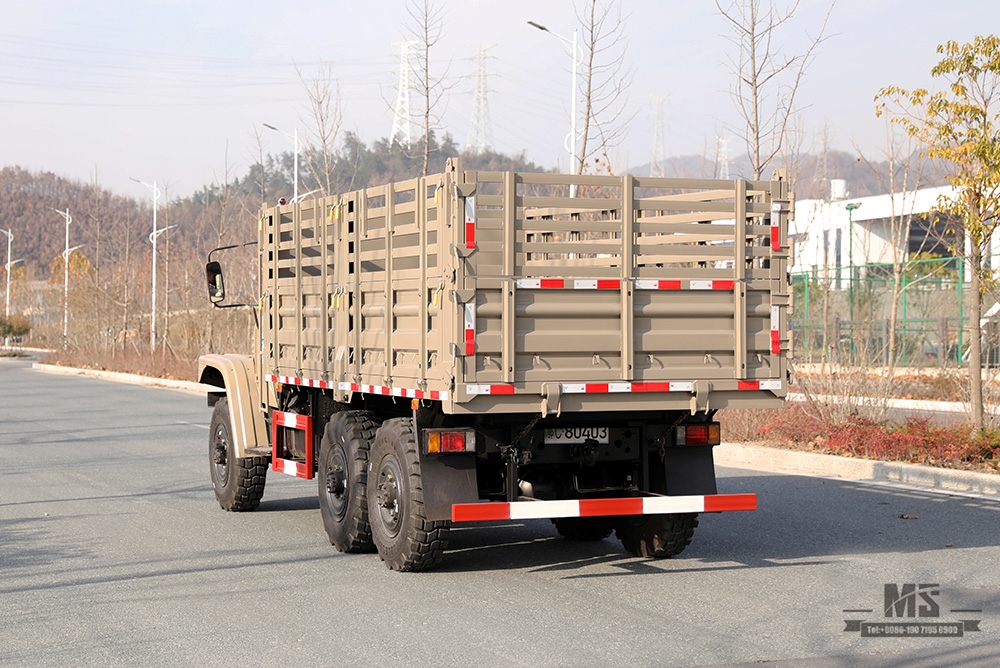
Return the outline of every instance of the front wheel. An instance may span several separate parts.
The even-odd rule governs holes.
[[[621,517],[616,523],[616,534],[626,550],[635,556],[650,558],[666,558],[678,555],[689,545],[698,522],[696,513],[679,513],[655,515]]]
[[[368,478],[368,513],[374,543],[380,557],[390,569],[401,571],[416,571],[428,569],[439,563],[447,546],[449,527],[448,521],[427,521],[424,509],[420,462],[412,418],[399,418],[386,421],[377,432],[372,448]]]
[[[268,457],[237,457],[232,435],[227,398],[221,398],[215,405],[211,421],[209,443],[210,473],[214,491],[219,504],[224,510],[238,512],[251,511],[257,508],[263,495],[268,465]]]

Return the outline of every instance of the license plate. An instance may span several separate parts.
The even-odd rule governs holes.
[[[556,428],[546,429],[544,435],[544,440],[546,444],[581,444],[592,441],[602,444],[609,444],[609,427],[566,427],[564,428]]]

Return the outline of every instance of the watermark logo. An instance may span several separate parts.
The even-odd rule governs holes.
[[[890,583],[883,586],[882,609],[844,609],[845,632],[860,632],[860,637],[962,637],[968,632],[979,632],[981,619],[969,619],[968,617],[981,617],[982,610],[957,607],[943,607],[942,591],[939,584],[909,583]]]

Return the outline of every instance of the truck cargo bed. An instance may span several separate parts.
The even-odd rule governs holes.
[[[597,411],[779,406],[787,391],[788,291],[786,234],[790,205],[786,181],[732,181],[460,171],[452,161],[444,174],[263,210],[260,228],[262,397],[269,381],[330,388],[345,403],[357,392],[441,401],[444,413]]]

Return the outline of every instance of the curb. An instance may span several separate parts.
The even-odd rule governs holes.
[[[968,471],[938,468],[917,464],[871,460],[789,450],[756,445],[724,444],[714,447],[716,465],[768,471],[889,484],[948,492],[982,495],[992,498],[1000,498],[1000,475]]]
[[[968,414],[970,408],[963,402],[950,402],[931,400],[920,400],[887,398],[884,403],[887,407],[899,410],[906,410]],[[816,395],[815,398],[819,401],[831,403],[844,403],[844,398],[825,395]],[[805,402],[806,396],[800,393],[790,393],[786,396],[788,401],[799,402]]]
[[[68,367],[45,364],[34,362],[31,369],[43,372],[66,375],[79,375],[92,377],[124,383],[178,390],[193,394],[204,395],[207,391],[218,390],[215,387],[195,382],[158,378],[126,373]]]

